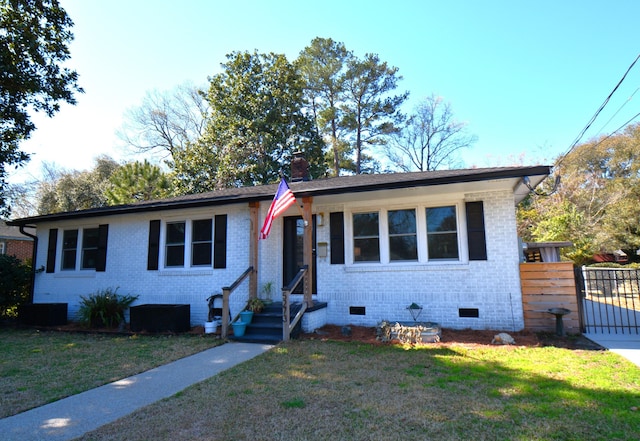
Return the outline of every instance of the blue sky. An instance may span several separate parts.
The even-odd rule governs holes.
[[[403,78],[398,91],[411,91],[404,110],[408,112],[423,98],[433,93],[450,102],[456,118],[467,122],[469,131],[478,137],[477,143],[462,155],[466,166],[552,163],[553,159],[566,151],[640,52],[637,19],[640,15],[640,2],[632,0],[495,1],[367,0],[282,1],[132,0],[59,0],[75,24],[69,65],[77,70],[85,93],[78,96],[77,106],[66,106],[52,119],[36,116],[37,131],[21,148],[34,155],[30,165],[12,177],[12,182],[39,176],[42,160],[66,169],[90,169],[96,156],[105,152],[119,159],[136,159],[121,148],[115,132],[121,125],[125,109],[139,105],[146,92],[154,89],[164,91],[188,81],[205,87],[208,76],[218,73],[227,53],[234,51],[282,52],[292,61],[317,35],[342,42],[359,57],[372,52],[398,69]],[[583,140],[615,130],[640,111],[640,94],[629,100],[640,85],[640,62],[632,70]]]

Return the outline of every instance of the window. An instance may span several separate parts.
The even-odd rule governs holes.
[[[459,259],[458,246],[458,240],[456,214],[456,210],[455,206],[446,206],[442,207],[426,208],[427,226],[427,238],[428,256],[429,260],[442,259]]]
[[[176,222],[174,223],[168,223],[166,227],[166,267],[177,267],[184,266],[185,236],[185,222]]]
[[[96,228],[83,229],[82,242],[82,248],[81,269],[96,269],[98,254],[99,228]]]
[[[416,226],[416,212],[412,208],[411,210],[396,210],[388,211],[389,249],[390,261],[416,261],[418,257]]]
[[[206,219],[204,220],[197,220],[192,222],[192,249],[191,264],[192,266],[211,265],[212,261],[212,219]]]
[[[65,230],[63,234],[62,255],[62,270],[76,270],[77,243],[78,245],[78,230]]]
[[[354,256],[354,261],[380,261],[379,230],[379,217],[377,212],[359,213],[353,215]]]
[[[2,255],[6,254],[6,243],[4,242],[0,242],[0,255]]]

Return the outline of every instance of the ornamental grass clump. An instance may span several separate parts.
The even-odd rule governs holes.
[[[138,296],[124,295],[118,295],[115,289],[107,288],[91,295],[87,297],[81,296],[80,308],[79,310],[80,320],[86,325],[90,327],[114,327],[124,322],[124,313],[134,301],[138,299]]]

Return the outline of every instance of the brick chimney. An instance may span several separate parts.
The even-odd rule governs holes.
[[[310,180],[309,173],[309,163],[305,158],[303,152],[299,151],[293,153],[294,156],[291,163],[291,182],[302,181],[306,181]]]

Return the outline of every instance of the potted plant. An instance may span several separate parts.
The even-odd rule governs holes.
[[[232,323],[233,332],[234,336],[239,337],[243,336],[245,334],[246,328],[246,323],[245,323],[240,320],[239,320]]]
[[[264,284],[261,291],[263,295],[263,302],[266,304],[264,305],[272,303],[273,283],[274,282],[270,281]]]
[[[239,321],[245,324],[250,324],[252,320],[254,312],[250,310],[244,310],[239,313],[240,320]]]
[[[246,310],[250,311],[254,313],[259,313],[263,311],[265,306],[265,304],[263,300],[259,298],[253,298],[248,301],[246,308]]]

